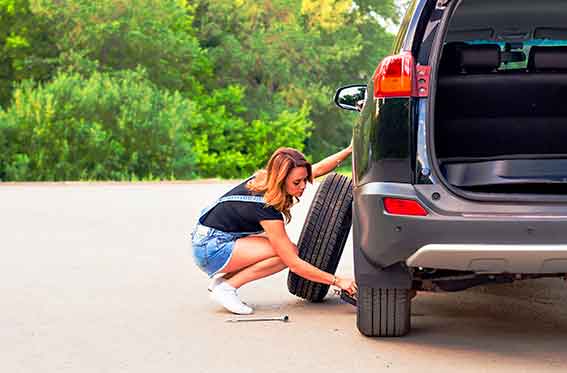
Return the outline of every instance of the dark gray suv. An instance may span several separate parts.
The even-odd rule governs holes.
[[[299,243],[302,257],[327,270],[335,270],[352,220],[355,276],[360,290],[357,296],[357,327],[366,336],[400,336],[409,332],[411,300],[416,291],[458,291],[478,285],[544,277],[565,277],[567,270],[567,104],[567,3],[563,0],[415,0],[409,6],[391,55],[382,60],[367,85],[342,87],[334,99],[340,107],[361,112],[353,132],[353,181],[334,174],[323,182],[317,194]],[[288,284],[291,292],[312,301],[322,301],[328,288],[290,274]]]

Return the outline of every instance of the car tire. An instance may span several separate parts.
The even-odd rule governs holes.
[[[398,337],[407,334],[410,330],[411,298],[409,289],[391,289],[381,288],[359,287],[357,302],[357,326],[360,332],[366,336],[377,337]]]
[[[328,273],[335,273],[349,233],[352,221],[352,180],[344,175],[333,173],[326,177],[317,190],[307,215],[306,220],[297,245],[300,258]],[[287,282],[289,291],[296,296],[314,302],[322,302],[328,291],[329,285],[315,282],[305,279],[290,271]]]

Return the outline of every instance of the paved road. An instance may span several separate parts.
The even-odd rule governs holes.
[[[413,331],[408,337],[396,339],[371,339],[361,336],[355,328],[355,309],[332,296],[323,304],[308,304],[289,294],[285,284],[287,273],[282,273],[241,289],[242,298],[255,307],[257,315],[290,315],[291,323],[230,324],[224,321],[231,316],[207,299],[207,278],[194,266],[189,252],[188,233],[200,209],[234,183],[196,184],[34,184],[0,185],[0,372],[136,372],[303,372],[377,372],[564,372],[567,368],[567,290],[561,280],[542,280],[514,285],[480,288],[456,294],[420,294],[414,301],[412,312]],[[297,240],[313,191],[312,187],[299,205],[294,208],[294,219],[288,228],[292,237]],[[350,239],[338,272],[352,275],[352,245]]]

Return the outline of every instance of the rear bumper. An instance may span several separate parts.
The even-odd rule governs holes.
[[[469,244],[429,244],[422,247],[406,260],[406,264],[411,267],[436,268],[469,271],[480,273],[521,273],[532,274],[567,273],[567,245],[491,245]]]
[[[448,210],[453,207],[470,212],[469,201],[453,201],[444,194],[438,202],[426,199],[426,195],[409,184],[387,183],[368,183],[354,190],[353,217],[353,239],[355,254],[355,272],[358,277],[371,278],[371,272],[383,271],[395,264],[405,264],[412,267],[421,267],[505,273],[567,273],[567,211],[561,212],[566,207],[555,205],[536,210],[533,206],[524,208],[520,204],[508,205],[493,205],[474,203],[474,214]],[[395,197],[418,200],[430,213],[424,217],[412,217],[391,215],[383,211],[383,197]],[[357,257],[362,258],[371,266],[361,265],[357,271]]]

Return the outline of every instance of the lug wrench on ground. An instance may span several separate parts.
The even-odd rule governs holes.
[[[250,317],[234,318],[226,320],[226,322],[243,322],[262,321],[275,321],[288,322],[289,320],[289,316],[287,315],[281,315],[283,316],[273,317]]]

